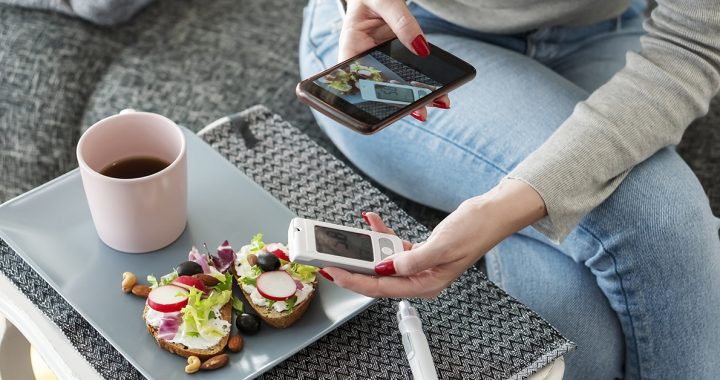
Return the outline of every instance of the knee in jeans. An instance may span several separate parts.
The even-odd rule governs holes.
[[[653,184],[628,178],[630,183],[622,185],[598,210],[589,216],[595,223],[599,223],[609,250],[618,255],[637,255],[651,261],[646,264],[656,264],[682,272],[682,265],[697,267],[710,258],[719,254],[720,240],[718,233],[718,219],[712,214],[707,197],[695,178],[688,178],[693,181],[657,181]]]

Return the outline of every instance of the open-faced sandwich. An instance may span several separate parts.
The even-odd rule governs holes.
[[[235,261],[235,269],[238,283],[249,303],[263,320],[269,325],[276,328],[285,328],[296,322],[306,311],[317,290],[317,284],[316,273],[319,268],[289,262],[288,255],[288,248],[280,243],[265,244],[262,240],[262,234],[257,234],[248,245],[243,246],[237,253]]]
[[[160,347],[183,357],[198,356],[202,361],[221,354],[227,345],[231,330],[233,297],[232,296],[232,275],[229,270],[235,261],[235,254],[226,241],[218,250],[218,255],[202,254],[194,246],[189,254],[188,261],[183,262],[172,272],[158,279],[151,275],[147,277],[150,287],[143,316],[148,331],[156,340]]]

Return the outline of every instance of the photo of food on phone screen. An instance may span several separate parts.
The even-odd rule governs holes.
[[[429,94],[434,90],[442,87],[442,83],[432,79],[426,75],[380,51],[374,51],[368,55],[358,58],[349,64],[319,78],[314,82],[326,90],[340,97],[347,102],[374,116],[379,119],[384,119],[398,110]]]
[[[341,123],[361,133],[373,133],[434,98],[448,92],[470,80],[475,76],[475,69],[461,59],[431,44],[429,56],[420,57],[411,52],[400,41],[396,39],[384,43],[352,58],[300,82],[296,90],[299,98],[310,106]]]

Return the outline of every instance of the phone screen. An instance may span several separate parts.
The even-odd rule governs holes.
[[[366,53],[345,62],[304,82],[303,89],[334,108],[339,110],[368,125],[377,124],[412,107],[412,104],[450,84],[455,83],[474,75],[475,70],[465,62],[435,46],[431,46],[431,56],[419,57],[409,51],[398,39],[380,45]]]
[[[365,234],[341,230],[315,225],[314,229],[315,237],[315,243],[317,251],[321,253],[349,258],[372,262],[374,261],[373,251],[371,237]]]

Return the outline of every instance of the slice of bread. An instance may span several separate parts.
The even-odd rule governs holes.
[[[295,323],[305,312],[308,308],[317,290],[317,279],[312,283],[313,287],[313,291],[303,302],[295,307],[291,314],[286,311],[278,312],[275,309],[257,305],[253,303],[249,293],[240,287],[244,295],[248,302],[258,315],[269,325],[275,328],[279,328],[283,329],[288,327]]]
[[[216,345],[206,349],[192,349],[180,344],[171,342],[158,337],[158,329],[152,326],[146,324],[147,330],[155,339],[160,347],[170,352],[183,357],[196,356],[202,361],[206,360],[223,352],[227,344],[229,337],[229,333],[220,340]],[[232,310],[231,301],[221,308],[221,317],[225,320],[232,324]],[[148,307],[146,304],[143,314],[143,320],[145,320],[145,316],[148,311]]]

